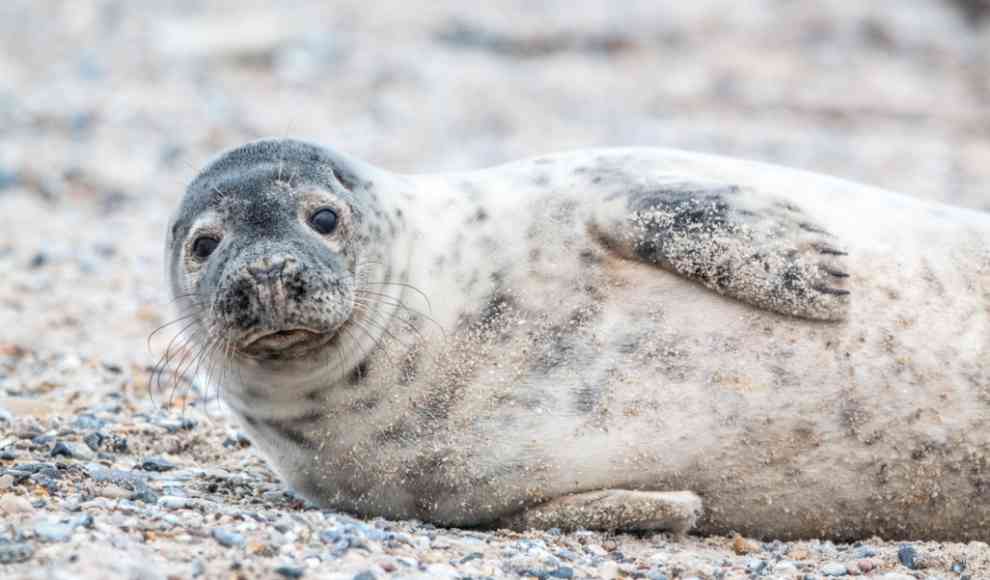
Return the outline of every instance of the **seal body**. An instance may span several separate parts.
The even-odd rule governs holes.
[[[990,216],[913,199],[837,179],[749,162],[660,149],[594,150],[551,155],[476,172],[440,175],[394,175],[314,144],[270,139],[224,153],[193,182],[175,220],[169,245],[170,283],[183,313],[194,317],[198,339],[228,402],[262,452],[291,487],[322,506],[361,514],[426,520],[454,526],[677,528],[670,516],[635,513],[639,496],[610,496],[611,505],[596,494],[617,490],[689,496],[648,496],[668,507],[685,497],[700,498],[679,521],[704,533],[738,532],[765,538],[834,538],[990,540]],[[199,267],[184,257],[205,214],[223,240]],[[345,224],[328,239],[306,221],[325,194]],[[244,274],[268,256],[280,257],[278,279]],[[249,280],[237,295],[219,280]]]

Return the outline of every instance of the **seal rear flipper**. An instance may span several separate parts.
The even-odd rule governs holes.
[[[691,491],[669,492],[640,491],[617,489],[608,489],[599,491],[574,494],[556,498],[528,508],[499,521],[499,526],[516,530],[557,528],[566,531],[581,529],[620,531],[644,531],[663,530],[672,532],[676,536],[681,536],[693,528],[702,512],[702,499]]]
[[[849,276],[845,261],[847,255],[835,237],[813,221],[803,210],[785,199],[747,188],[717,182],[673,180],[610,195],[596,211],[595,219],[589,224],[592,232],[607,247],[625,258],[647,262],[698,282],[719,293],[774,312],[811,319],[837,321],[847,319],[850,301]]]

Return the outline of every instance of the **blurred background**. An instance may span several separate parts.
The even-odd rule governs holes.
[[[104,365],[137,372],[155,362],[145,343],[148,333],[171,317],[162,281],[162,250],[166,220],[196,168],[217,151],[261,136],[288,135],[317,139],[392,170],[412,172],[470,169],[562,149],[614,145],[670,146],[745,157],[828,173],[935,200],[986,209],[990,202],[990,0],[760,0],[626,1],[522,0],[475,3],[435,0],[429,2],[205,0],[143,2],[112,0],[3,0],[0,11],[0,388],[15,395],[62,385],[54,370]]]

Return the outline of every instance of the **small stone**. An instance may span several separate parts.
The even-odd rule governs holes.
[[[211,536],[220,544],[226,547],[237,547],[242,546],[246,543],[244,537],[238,533],[225,530],[221,528],[214,528],[211,532]]]
[[[298,567],[286,565],[283,565],[275,568],[275,572],[280,575],[284,577],[293,579],[302,578],[304,574],[304,570]]]
[[[43,434],[35,436],[31,439],[32,445],[38,447],[42,447],[46,446],[55,442],[55,436],[50,434]]]
[[[133,493],[129,498],[132,501],[140,501],[150,505],[159,503],[159,496],[148,488],[144,488]]]
[[[26,513],[33,511],[33,508],[28,500],[22,497],[8,494],[0,497],[0,512],[3,512],[7,514]]]
[[[101,420],[90,414],[84,414],[76,417],[72,424],[75,429],[89,431],[97,430],[101,428],[105,425],[105,421]]]
[[[0,543],[0,564],[11,564],[25,561],[31,558],[34,552],[32,547],[28,544],[24,543]]]
[[[734,538],[732,545],[734,552],[738,555],[742,555],[760,552],[761,548],[759,544],[751,540],[748,540],[737,534]]]
[[[62,457],[73,458],[76,456],[75,449],[70,444],[60,441],[56,442],[50,453],[51,457]]]
[[[63,542],[68,540],[71,536],[74,529],[71,525],[61,523],[43,522],[35,526],[35,533],[41,541],[52,542]]]
[[[157,457],[150,457],[152,458],[147,458],[141,463],[140,468],[145,471],[160,472],[164,472],[172,470],[176,468],[175,464],[163,458]]]
[[[824,565],[821,570],[822,574],[826,576],[841,576],[846,575],[848,571],[847,567],[843,564],[835,562],[831,562]]]
[[[906,568],[913,570],[918,568],[918,554],[916,549],[912,546],[908,544],[902,544],[898,550],[898,559]]]
[[[871,571],[876,568],[876,564],[873,560],[869,559],[864,559],[856,562],[855,565],[861,572],[866,573]]]
[[[156,503],[161,507],[167,509],[188,509],[192,504],[188,498],[176,496],[161,496]]]
[[[84,437],[83,441],[92,451],[96,452],[100,450],[100,447],[104,440],[103,434],[97,431],[93,431]]]
[[[17,456],[15,447],[11,444],[0,449],[0,460],[11,461],[15,460]]]
[[[871,546],[863,545],[858,547],[854,550],[853,555],[856,558],[869,558],[874,557],[878,555],[878,551]]]
[[[370,571],[364,571],[357,574],[353,577],[353,580],[376,580],[376,576]]]
[[[0,489],[5,491],[11,489],[14,485],[14,478],[11,474],[6,474],[0,477]]]
[[[798,573],[798,569],[796,565],[792,562],[788,561],[781,561],[774,565],[773,570],[775,574],[783,576],[788,576],[793,575]]]

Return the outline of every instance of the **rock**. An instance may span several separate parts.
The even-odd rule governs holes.
[[[34,530],[39,539],[46,542],[64,542],[71,538],[74,528],[73,526],[65,523],[42,522],[35,526]]]
[[[176,465],[163,458],[157,457],[151,457],[146,459],[139,465],[141,470],[155,472],[164,472],[176,469]]]
[[[353,580],[375,580],[377,578],[373,572],[369,571],[364,571],[357,574],[353,577]]]
[[[918,554],[916,549],[912,546],[908,544],[902,544],[898,549],[898,559],[906,568],[913,570],[918,568]]]
[[[743,555],[760,552],[762,549],[760,545],[756,542],[742,537],[743,536],[737,534],[733,539],[732,546],[734,552],[739,555]]]
[[[283,565],[275,568],[275,572],[283,577],[292,579],[301,578],[304,576],[304,570],[298,567],[287,565]]]
[[[214,528],[211,532],[211,536],[220,544],[226,547],[239,547],[245,545],[245,539],[241,534],[225,530],[221,528]]]
[[[842,576],[846,575],[848,571],[847,567],[843,564],[835,562],[831,562],[826,564],[822,567],[821,571],[824,576]]]
[[[29,559],[33,556],[34,551],[30,544],[24,543],[16,542],[14,543],[0,543],[0,565],[7,564],[11,564],[25,561]]]
[[[93,431],[84,437],[83,441],[92,451],[96,452],[100,450],[100,447],[104,440],[103,434],[97,431]]]
[[[61,441],[57,441],[49,454],[53,457],[62,457],[73,458],[77,457],[78,453],[76,449],[73,445]]]
[[[187,509],[191,507],[191,503],[188,498],[176,496],[161,496],[156,503],[161,507],[167,509]]]
[[[11,489],[14,485],[15,480],[13,476],[9,474],[5,474],[2,476],[0,476],[0,491],[5,491]]]
[[[9,494],[7,494],[0,497],[0,511],[8,514],[27,513],[33,511],[33,508],[28,500],[22,497]]]

